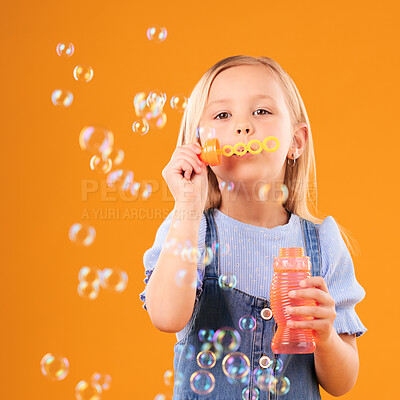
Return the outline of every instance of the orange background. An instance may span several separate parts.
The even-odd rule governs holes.
[[[195,84],[209,67],[224,57],[240,54],[272,56],[292,76],[302,95],[309,114],[316,152],[319,209],[350,230],[360,246],[362,255],[353,258],[357,278],[368,294],[355,309],[369,331],[357,341],[360,355],[360,370],[357,384],[343,399],[390,398],[396,391],[393,371],[397,368],[398,347],[393,303],[398,289],[398,262],[393,251],[398,248],[398,151],[399,36],[398,9],[395,1],[298,1],[260,2],[204,1],[199,3],[171,1],[136,2],[130,1],[103,1],[33,2],[24,0],[4,3],[1,15],[1,100],[3,153],[0,158],[2,175],[1,302],[1,352],[0,397],[6,399],[72,399],[76,383],[98,370],[111,374],[113,382],[104,399],[153,399],[156,394],[169,392],[162,379],[164,371],[172,368],[174,334],[161,333],[154,328],[138,297],[144,286],[143,252],[153,244],[156,231],[163,218],[121,218],[126,209],[172,210],[172,198],[161,191],[163,183],[161,172],[174,150],[182,114],[166,106],[168,121],[163,130],[151,130],[143,136],[133,134],[131,127],[136,118],[133,106],[134,95],[140,91],[163,90],[169,98],[180,91],[188,95]],[[83,125],[104,125],[114,133],[116,143],[126,152],[122,167],[134,171],[136,180],[157,180],[161,187],[147,200],[126,201],[105,199],[100,189],[83,200],[82,184],[88,180],[104,180],[89,168],[90,155],[79,148],[78,137]],[[94,302],[77,295],[78,271],[86,263],[101,268],[114,267],[124,269],[129,275],[128,288],[122,293],[101,292]],[[68,231],[73,223],[80,222],[84,209],[94,210],[120,209],[120,219],[89,217],[98,234],[92,246],[85,248],[69,242]],[[40,359],[48,352],[63,354],[70,361],[70,372],[62,382],[51,382],[40,373]],[[65,109],[54,107],[50,94],[57,88],[69,88],[75,96],[72,105]],[[76,64],[90,64],[94,71],[94,79],[87,84],[75,81],[71,73]],[[168,38],[158,45],[146,38],[147,28],[154,24],[166,26]],[[70,41],[76,46],[72,58],[57,57],[55,49],[59,41]],[[333,398],[324,392],[323,399]]]

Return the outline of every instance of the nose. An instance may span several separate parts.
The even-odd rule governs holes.
[[[242,124],[236,128],[236,134],[241,136],[244,135],[249,135],[253,133],[253,130],[249,124]]]

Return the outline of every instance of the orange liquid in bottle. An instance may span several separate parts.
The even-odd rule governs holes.
[[[289,320],[297,321],[312,320],[314,317],[299,316],[291,315],[286,313],[285,308],[289,306],[315,306],[316,304],[314,300],[290,298],[287,293],[292,290],[302,289],[299,285],[300,281],[311,276],[311,266],[310,257],[304,255],[304,249],[301,247],[294,247],[290,248],[280,248],[279,253],[279,257],[274,257],[274,271],[270,293],[270,303],[274,318],[278,326],[271,343],[271,349],[276,354],[299,354],[314,353],[316,345],[314,336],[311,329],[297,329],[286,327]]]

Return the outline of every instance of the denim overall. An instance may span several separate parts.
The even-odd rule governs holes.
[[[194,309],[190,320],[185,328],[183,338],[176,343],[174,349],[174,360],[175,382],[173,400],[211,399],[216,400],[239,400],[247,397],[242,397],[243,388],[249,388],[250,393],[257,387],[252,374],[255,368],[260,367],[259,360],[264,354],[272,360],[279,358],[283,361],[283,367],[277,375],[286,376],[290,382],[290,388],[286,395],[274,394],[267,390],[259,390],[259,400],[270,400],[280,398],[287,400],[314,400],[321,399],[315,371],[313,354],[290,354],[275,355],[271,349],[271,342],[277,326],[272,316],[264,317],[269,314],[270,301],[252,296],[237,289],[224,290],[219,286],[218,279],[220,274],[219,265],[219,251],[217,250],[211,263],[206,267],[203,283],[203,291]],[[197,394],[190,388],[190,378],[195,371],[202,370],[197,363],[196,356],[201,350],[202,343],[198,337],[199,330],[206,328],[216,331],[223,327],[230,327],[236,329],[240,334],[241,340],[240,347],[235,351],[243,353],[247,356],[250,362],[250,370],[248,382],[230,383],[222,368],[222,361],[227,353],[225,351],[211,369],[207,369],[215,378],[215,388],[208,394]],[[312,268],[311,274],[315,276],[320,274],[321,257],[316,227],[312,222],[300,217],[305,245],[305,254],[310,257]],[[216,240],[219,244],[217,229],[215,222],[212,207],[204,212],[207,220],[206,246],[211,246]],[[245,315],[252,315],[256,320],[256,328],[252,331],[243,331],[239,329],[238,320]],[[192,358],[187,356],[187,348],[195,349]],[[267,313],[261,312],[267,308]],[[277,365],[276,360],[273,365]]]

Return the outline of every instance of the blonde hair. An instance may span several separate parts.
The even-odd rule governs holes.
[[[225,58],[216,63],[203,75],[190,94],[188,105],[184,112],[177,142],[177,146],[195,142],[201,144],[196,132],[204,112],[211,86],[216,76],[223,71],[234,66],[249,65],[266,66],[281,87],[283,91],[293,127],[300,123],[305,123],[308,134],[304,152],[297,158],[294,166],[289,166],[286,160],[286,166],[284,182],[288,190],[288,197],[284,205],[287,210],[314,223],[321,224],[327,216],[317,210],[317,188],[316,171],[314,150],[310,124],[304,103],[294,82],[285,70],[274,60],[268,57],[255,57],[244,55],[238,55]],[[208,190],[205,210],[220,207],[222,198],[217,178],[212,170],[208,165]],[[337,224],[341,233],[352,253],[355,254],[355,249],[350,242],[350,238],[355,243],[358,250],[358,244],[351,237],[348,230],[341,225]],[[322,219],[317,217],[310,211],[309,207],[314,208],[314,212],[324,217]]]

